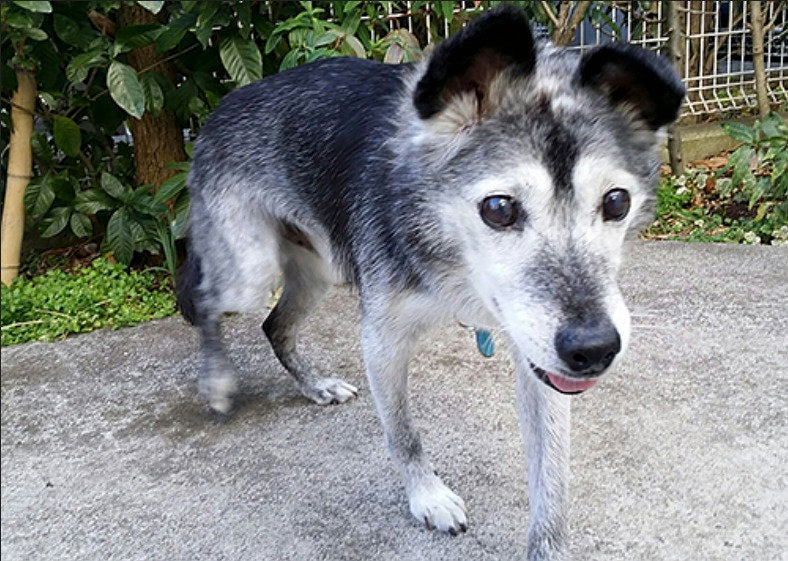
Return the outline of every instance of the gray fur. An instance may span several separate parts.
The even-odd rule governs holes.
[[[558,392],[553,382],[569,386],[600,375],[600,367],[581,376],[561,361],[555,348],[556,333],[568,326],[606,324],[626,346],[630,321],[615,281],[623,239],[652,201],[659,133],[666,114],[676,115],[683,90],[674,75],[652,55],[621,49],[587,58],[532,41],[527,23],[516,8],[500,8],[487,13],[437,49],[431,60],[417,65],[390,66],[350,59],[332,59],[276,75],[231,93],[207,123],[196,144],[189,182],[192,204],[189,257],[178,280],[180,307],[202,334],[203,367],[200,388],[211,408],[227,414],[236,388],[234,369],[220,343],[219,322],[222,314],[263,309],[281,271],[284,292],[262,327],[276,354],[307,398],[321,404],[342,402],[355,396],[357,389],[335,378],[324,378],[297,349],[297,328],[334,283],[350,282],[359,291],[362,314],[362,344],[370,389],[383,425],[391,457],[401,472],[413,515],[428,527],[456,534],[468,526],[463,501],[439,480],[425,453],[408,408],[407,363],[420,333],[439,323],[459,319],[470,325],[501,327],[509,339],[516,363],[518,404],[528,462],[531,503],[528,560],[564,560],[567,538],[569,430],[569,397]],[[511,197],[522,214],[517,228],[490,229],[479,217],[480,202],[490,195]],[[599,211],[602,194],[613,187],[629,190],[633,211],[621,222],[606,222]],[[656,83],[655,99],[643,99],[634,84],[644,80]],[[583,72],[586,64],[601,68],[598,79]]]

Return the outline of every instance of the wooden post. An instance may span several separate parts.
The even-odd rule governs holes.
[[[752,36],[753,50],[753,62],[756,94],[757,98],[759,116],[762,120],[767,116],[770,110],[770,106],[767,91],[767,85],[765,69],[764,50],[764,29],[762,5],[761,0],[751,0],[749,3],[751,20],[750,24]]]
[[[682,28],[678,8],[681,3],[679,3],[668,0],[663,2],[668,30],[668,44],[669,58],[680,75],[682,71]],[[684,170],[684,165],[682,151],[680,130],[677,124],[673,122],[668,129],[668,149],[669,161],[672,173],[676,176],[683,174]]]
[[[2,221],[0,248],[1,278],[3,284],[8,285],[18,276],[25,219],[24,200],[24,193],[32,174],[32,163],[31,140],[37,88],[34,73],[17,68],[16,75],[18,87],[12,98],[11,112],[12,130],[9,143],[8,171]]]

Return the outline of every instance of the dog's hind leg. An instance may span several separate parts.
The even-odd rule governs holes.
[[[217,299],[206,297],[205,288],[213,294],[211,279],[205,279],[203,261],[191,248],[185,263],[178,272],[176,283],[178,306],[187,321],[198,327],[201,341],[202,366],[198,381],[199,391],[212,410],[220,415],[228,415],[233,405],[232,398],[237,389],[236,375],[235,370],[226,354],[221,342],[220,322],[221,312],[214,308]]]
[[[408,497],[410,510],[414,517],[429,529],[435,528],[453,535],[467,530],[467,515],[463,500],[441,481],[423,450],[419,435],[413,425],[408,406],[408,362],[417,339],[426,326],[415,324],[410,320],[416,310],[407,311],[393,307],[376,305],[365,302],[362,323],[362,343],[366,368],[371,390],[384,430],[387,445],[391,456],[402,476]]]
[[[337,378],[323,377],[317,368],[311,364],[297,351],[297,333],[307,315],[323,298],[332,284],[324,271],[325,264],[313,250],[283,240],[283,291],[276,305],[264,322],[262,327],[279,361],[295,378],[303,395],[316,403],[321,405],[342,403],[357,395],[357,388]]]
[[[203,314],[196,322],[200,331],[203,360],[203,368],[198,382],[199,392],[206,400],[211,410],[221,415],[229,415],[233,406],[233,397],[237,391],[237,376],[235,368],[230,361],[221,343],[220,323],[218,314]]]

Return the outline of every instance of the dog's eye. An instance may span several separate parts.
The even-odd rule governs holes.
[[[623,189],[613,189],[604,195],[602,204],[603,218],[606,221],[620,221],[628,214],[630,207],[630,197],[628,192]]]
[[[498,195],[485,198],[480,205],[480,213],[481,217],[486,224],[492,228],[499,229],[510,227],[515,223],[518,217],[518,205],[511,197]]]

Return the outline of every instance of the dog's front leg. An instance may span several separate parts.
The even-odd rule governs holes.
[[[531,371],[527,361],[518,359],[516,370],[516,383],[518,411],[525,447],[529,489],[530,521],[528,533],[527,556],[528,561],[558,561],[567,559],[569,495],[570,418],[570,397],[556,392],[537,379]]]
[[[418,334],[422,331],[416,326],[403,324],[401,318],[387,314],[374,317],[365,313],[362,322],[362,346],[371,392],[382,423],[389,452],[402,476],[408,497],[411,514],[430,529],[435,528],[455,535],[467,529],[467,518],[463,500],[448,488],[437,475],[423,450],[419,435],[413,425],[408,406],[408,362]]]

